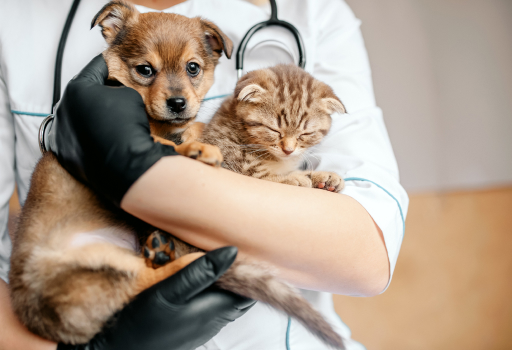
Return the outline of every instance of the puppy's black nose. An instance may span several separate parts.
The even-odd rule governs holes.
[[[186,108],[186,99],[182,97],[174,97],[167,100],[167,105],[171,111],[175,113],[179,113],[185,110]]]

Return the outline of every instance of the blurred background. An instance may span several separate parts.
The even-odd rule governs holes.
[[[512,349],[512,0],[346,0],[362,23],[362,29],[372,66],[377,102],[382,109],[400,169],[401,181],[411,198],[405,236],[392,283],[386,293],[373,298],[358,298],[339,296],[334,298],[337,311],[353,332],[353,337],[371,350],[401,350],[444,349],[485,350]]]
[[[401,172],[401,181],[411,197],[405,237],[392,283],[385,293],[374,298],[334,297],[337,312],[353,331],[353,338],[363,343],[370,350],[499,350],[512,349],[512,0],[346,0],[363,23],[362,28],[372,66],[377,102],[382,109]],[[20,208],[14,197],[10,202],[13,218]]]

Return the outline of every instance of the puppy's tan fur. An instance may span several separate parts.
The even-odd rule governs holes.
[[[155,139],[162,143],[173,145],[169,140],[179,143],[190,141],[188,144],[175,148],[180,153],[187,156],[193,156],[206,163],[217,160],[222,161],[221,155],[216,148],[196,143],[197,133],[195,128],[186,130],[194,121],[202,100],[214,82],[214,70],[223,52],[230,58],[233,48],[232,42],[215,24],[200,18],[187,18],[181,15],[152,12],[141,14],[131,6],[121,1],[113,1],[105,5],[92,22],[92,26],[101,25],[103,36],[110,47],[103,53],[109,69],[109,78],[120,82],[124,85],[135,89],[142,97],[148,112],[151,132]],[[167,108],[167,100],[174,97],[185,97],[188,106],[184,112],[177,115]],[[139,65],[149,65],[157,72],[154,76],[147,78],[140,75],[136,70]],[[195,78],[187,74],[186,65],[191,62],[196,63],[202,68]]]
[[[10,282],[12,305],[20,320],[34,333],[53,341],[78,344],[86,342],[99,332],[107,321],[139,292],[171,275],[204,253],[187,254],[198,250],[180,243],[176,245],[177,260],[156,270],[146,266],[144,259],[136,252],[135,241],[143,242],[155,229],[103,201],[87,187],[76,180],[61,167],[52,153],[46,153],[37,165],[32,177],[30,190],[20,218],[19,226],[15,234],[11,261]],[[93,25],[99,24],[109,47],[104,54],[111,77],[136,90],[143,96],[150,119],[151,130],[156,140],[173,145],[167,138],[175,138],[190,126],[183,138],[192,140],[176,147],[177,151],[188,156],[192,156],[209,164],[219,164],[223,159],[217,147],[192,141],[201,133],[202,124],[192,125],[200,102],[213,83],[213,71],[223,50],[230,57],[232,49],[231,41],[212,23],[199,18],[188,18],[173,14],[152,13],[140,14],[131,6],[118,0],[106,5],[93,21]],[[77,243],[78,237],[99,233],[134,241],[132,249],[107,242],[98,242],[87,244]],[[165,109],[166,100],[176,94],[186,96],[188,104],[185,113],[177,117]],[[157,69],[157,75],[150,81],[136,75],[135,65],[148,63]],[[186,74],[186,63],[194,60],[201,65],[201,74],[193,78]]]
[[[98,333],[109,319],[139,292],[171,275],[203,254],[195,248],[173,237],[176,260],[158,269],[153,269],[136,253],[138,249],[134,246],[101,241],[85,244],[79,240],[94,233],[127,240],[139,238],[141,244],[155,229],[103,201],[87,187],[77,181],[62,168],[53,154],[47,153],[37,165],[15,238],[11,262],[10,283],[13,308],[22,322],[33,332],[45,338],[64,343],[84,343]],[[93,25],[99,24],[109,47],[104,54],[109,68],[110,77],[138,91],[144,99],[155,141],[173,145],[170,140],[185,140],[175,149],[182,154],[196,158],[208,164],[217,165],[222,161],[222,155],[217,147],[195,141],[202,132],[202,125],[193,122],[201,101],[213,81],[213,71],[223,50],[229,58],[232,48],[231,42],[214,24],[201,19],[188,19],[179,15],[155,13],[140,14],[124,2],[114,1],[105,6],[93,21]],[[264,302],[295,317],[316,335],[329,344],[342,349],[342,340],[316,310],[292,287],[278,280],[258,264],[237,261],[216,283],[220,287]],[[170,112],[166,106],[167,100],[174,96],[185,96],[188,103],[186,111],[177,115]],[[158,73],[150,78],[139,75],[136,67],[140,65],[150,65]],[[201,65],[201,74],[192,77],[186,73],[186,66],[191,60]],[[248,91],[246,97],[255,95]]]

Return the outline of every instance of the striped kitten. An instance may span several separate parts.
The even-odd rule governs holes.
[[[342,190],[344,183],[340,176],[332,172],[299,170],[304,160],[304,153],[313,146],[319,143],[328,132],[331,126],[331,114],[335,112],[346,113],[345,107],[329,86],[317,80],[301,69],[293,65],[279,65],[275,67],[249,72],[237,84],[234,95],[228,98],[205,128],[199,141],[218,146],[224,157],[224,167],[235,172],[265,180],[304,187],[318,188],[337,193]]]
[[[234,94],[225,101],[205,129],[198,141],[218,146],[224,158],[224,167],[235,172],[265,180],[298,186],[322,189],[337,193],[343,188],[344,182],[338,174],[331,172],[299,170],[302,163],[304,153],[313,146],[319,143],[328,132],[331,126],[331,114],[335,112],[346,113],[345,108],[329,86],[317,80],[301,69],[292,65],[279,65],[274,67],[251,72],[245,75],[237,84]],[[295,288],[278,280],[262,266],[238,260],[216,283],[220,287],[266,303],[300,321],[306,328],[325,342],[337,349],[344,349],[343,340],[326,321],[298,292]]]

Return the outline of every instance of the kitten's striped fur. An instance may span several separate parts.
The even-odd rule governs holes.
[[[303,153],[309,148],[319,143],[328,132],[331,125],[331,114],[335,112],[345,113],[345,108],[329,86],[317,80],[301,69],[292,65],[280,65],[271,68],[250,72],[238,82],[234,95],[226,100],[211,121],[205,128],[199,141],[219,146],[224,158],[224,167],[236,172],[261,179],[299,186],[322,188],[334,192],[340,191],[343,187],[343,179],[333,172],[299,171]],[[343,341],[319,312],[306,301],[295,288],[274,278],[272,274],[257,264],[238,260],[217,282],[220,287],[263,302],[295,318],[314,334],[328,344],[338,349],[344,349]]]
[[[305,151],[319,143],[328,132],[331,126],[331,114],[335,112],[345,113],[345,108],[329,86],[317,80],[301,69],[292,65],[279,65],[274,67],[251,72],[247,74],[238,82],[234,95],[227,99],[205,129],[199,141],[218,146],[224,157],[224,167],[235,172],[265,180],[307,187],[323,188],[338,193],[343,187],[343,180],[339,175],[329,172],[299,171]]]

